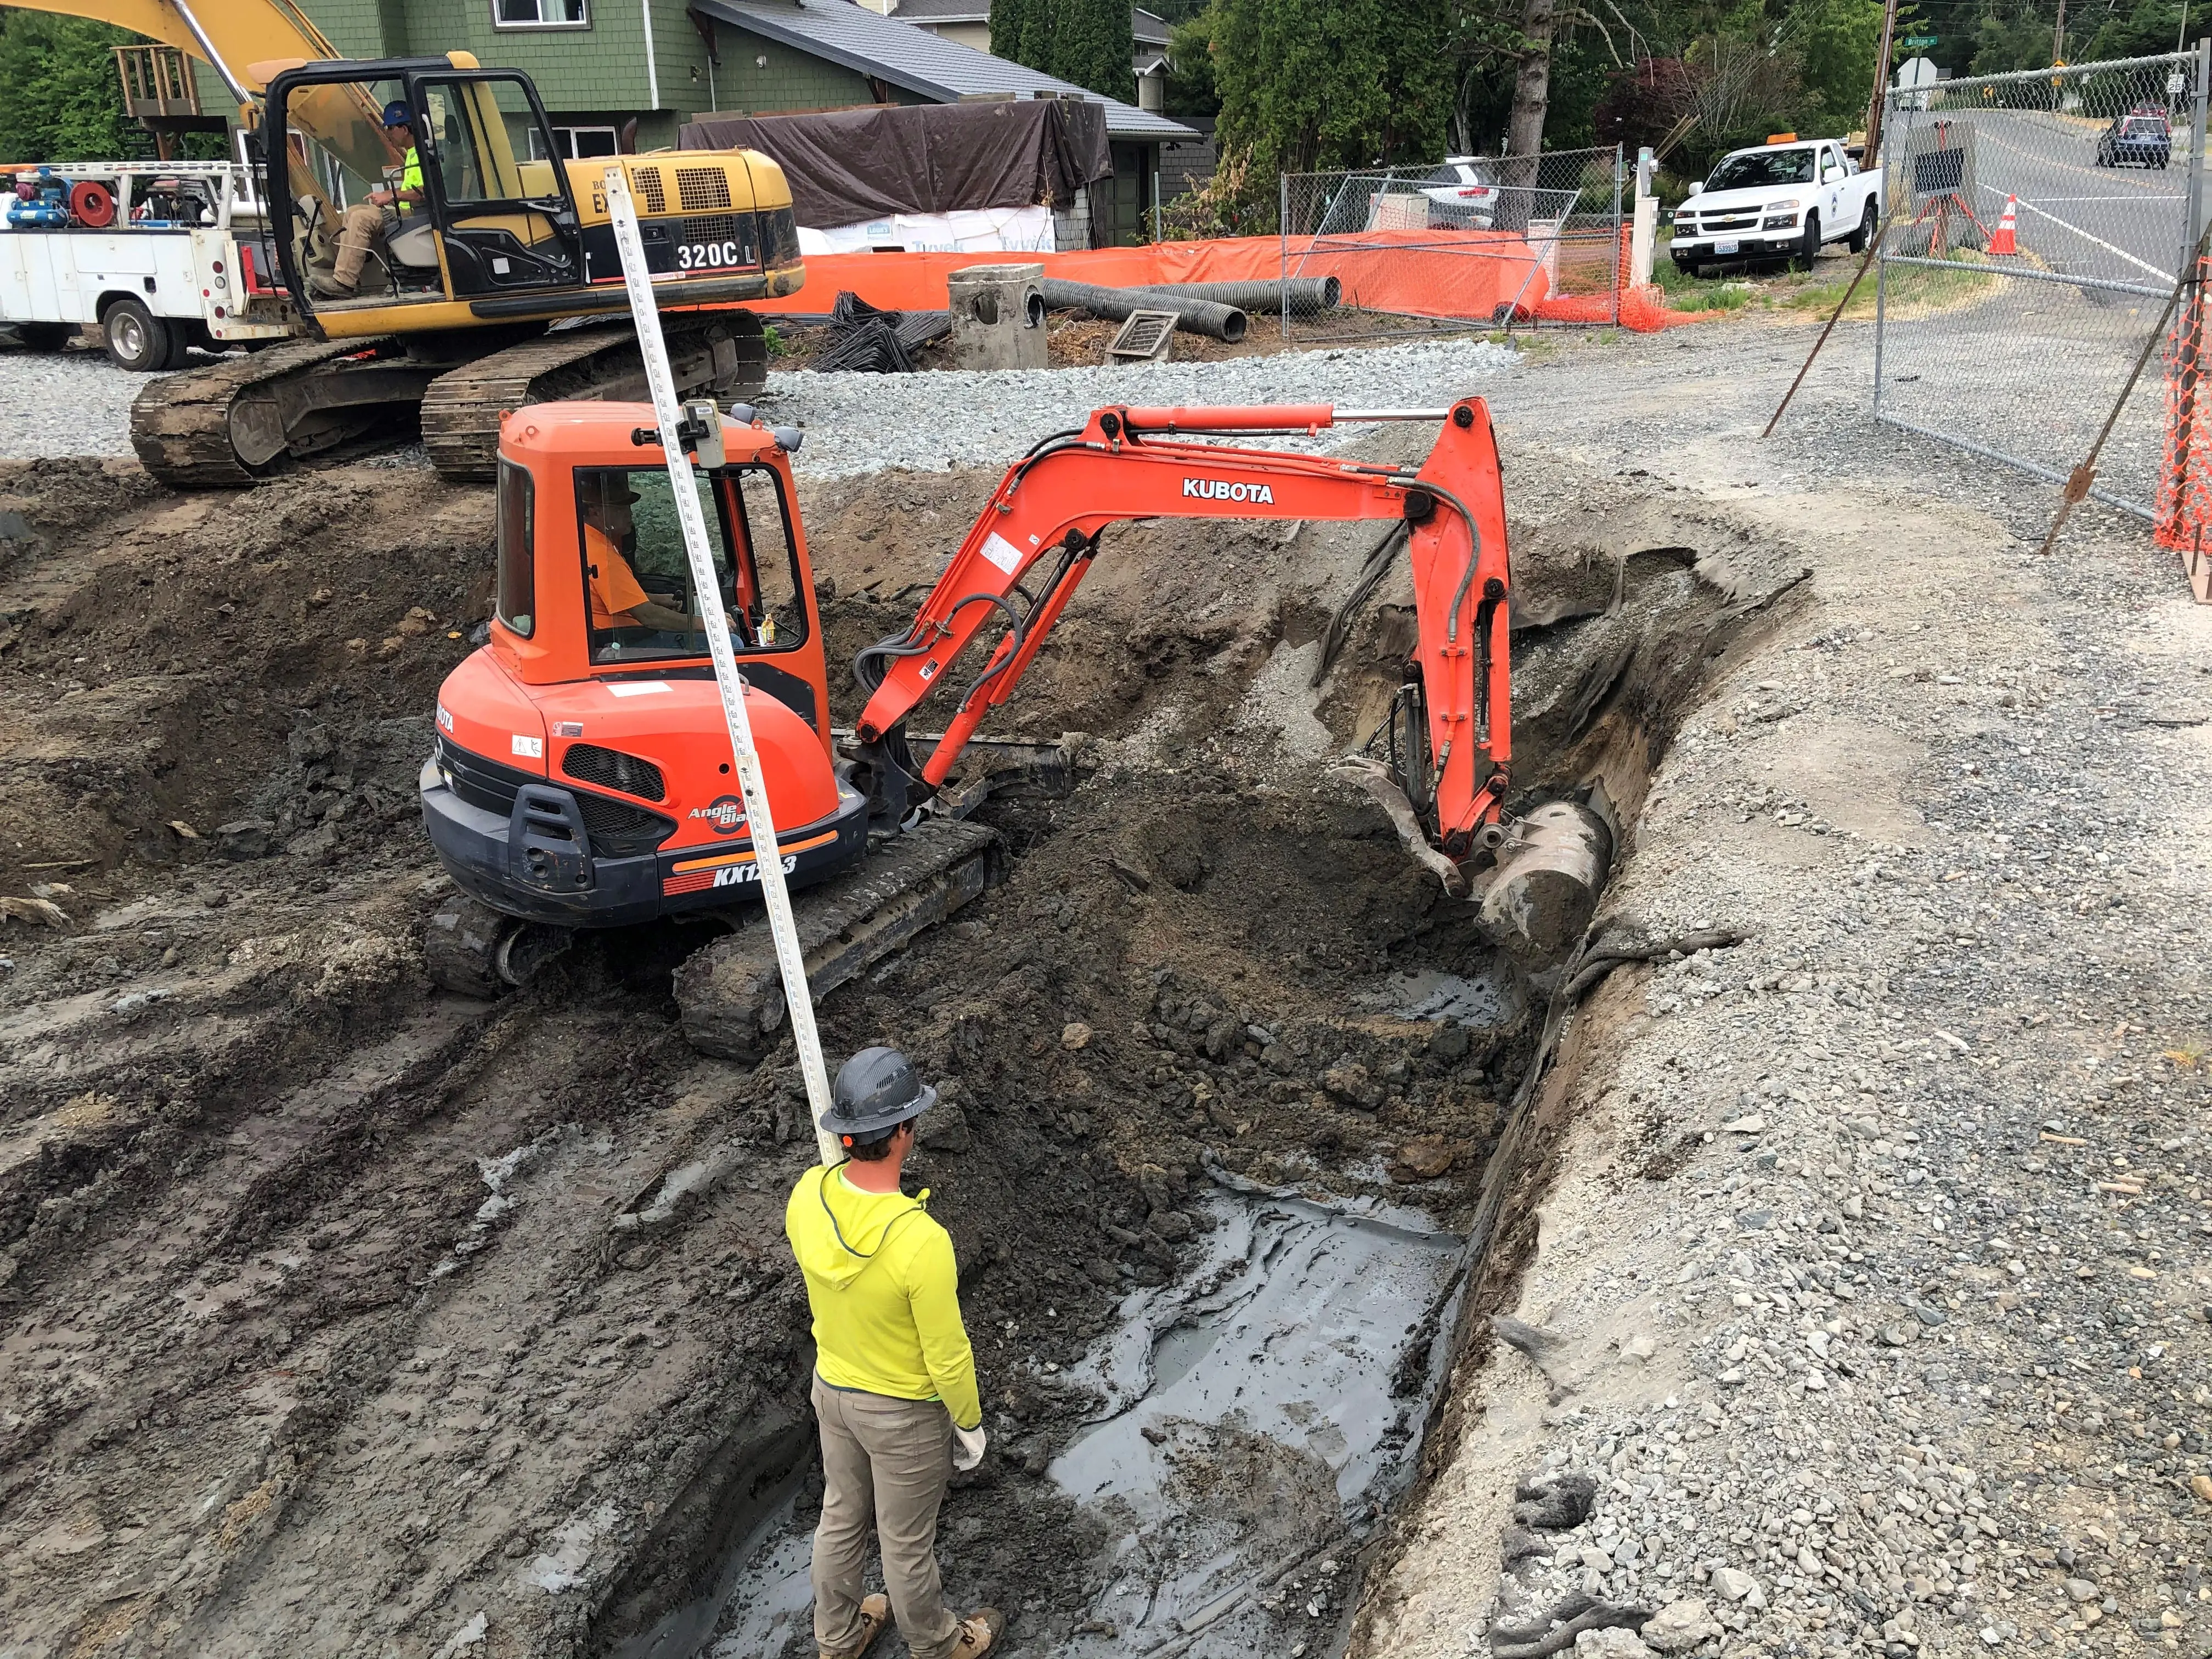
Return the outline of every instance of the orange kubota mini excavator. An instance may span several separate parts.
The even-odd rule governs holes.
[[[854,669],[869,698],[849,740],[832,732],[822,634],[790,462],[802,434],[694,403],[684,430],[700,452],[697,483],[787,874],[793,888],[811,987],[822,994],[960,907],[996,877],[997,835],[965,816],[994,787],[1066,787],[1066,759],[1053,747],[976,741],[981,723],[1012,695],[1117,521],[1166,518],[1393,521],[1405,530],[1418,610],[1418,640],[1396,706],[1390,748],[1401,830],[1443,874],[1500,841],[1511,730],[1506,527],[1495,442],[1484,402],[1468,398],[1442,411],[1338,412],[1331,405],[1098,409],[1082,427],[1042,441],[1010,468],[908,629],[862,652]],[[435,750],[421,772],[420,797],[429,834],[460,892],[433,916],[426,951],[434,978],[481,996],[520,983],[577,931],[713,911],[732,929],[684,964],[676,984],[688,1036],[704,1051],[750,1057],[780,1028],[784,1011],[773,945],[752,899],[758,873],[653,410],[646,404],[549,402],[513,413],[501,428],[496,489],[496,602],[489,639],[441,688]],[[1353,419],[1436,419],[1437,441],[1419,468],[1195,441],[1203,435],[1315,431]],[[933,691],[951,705],[941,738],[908,738],[905,724]]]

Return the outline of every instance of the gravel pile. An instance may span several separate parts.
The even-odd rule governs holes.
[[[807,428],[810,436],[795,463],[801,474],[830,477],[896,465],[927,471],[1007,465],[1041,437],[1081,424],[1091,410],[1110,403],[1183,404],[1336,403],[1351,408],[1440,407],[1475,389],[1517,360],[1510,348],[1478,340],[1451,340],[1373,348],[1297,352],[1216,362],[1012,372],[945,371],[908,374],[774,373],[758,404],[765,417]],[[1316,441],[1268,436],[1267,447],[1331,448],[1357,434],[1354,428],[1326,433]]]
[[[102,352],[85,349],[45,352],[16,349],[0,351],[0,459],[131,456],[130,410],[139,392],[155,377],[117,368]]]
[[[2203,727],[2212,715],[2212,633],[2141,529],[2082,517],[2050,562],[2003,532],[2039,536],[2051,493],[1874,427],[1863,416],[1866,331],[1842,334],[1778,443],[1754,440],[1808,335],[1714,332],[1597,350],[1518,374],[1498,413],[1513,478],[1572,470],[1516,447],[1516,409],[1570,405],[1607,471],[1649,467],[1660,488],[1718,501],[1804,553],[1817,602],[1737,662],[1669,754],[1606,907],[1621,926],[1662,939],[1708,922],[1743,929],[1748,942],[1668,963],[1583,1006],[1590,1059],[1576,1085],[1536,1259],[1504,1305],[1530,1326],[1494,1348],[1455,1466],[1404,1524],[1413,1540],[1376,1604],[1376,1650],[1410,1656],[1521,1653],[1565,1619],[1659,1618],[1603,1638],[1605,1652],[1955,1654],[2212,1650],[2212,1392],[2206,1385],[2212,1279],[2212,1021],[2201,969],[2209,930]],[[1589,1511],[1548,1531],[1511,1498],[1579,1475],[1595,1486]],[[1692,431],[1661,411],[1686,372],[1711,399]],[[1735,392],[1706,364],[1723,355],[1765,371]]]

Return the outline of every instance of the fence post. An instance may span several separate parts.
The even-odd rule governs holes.
[[[1618,141],[1613,148],[1613,220],[1610,253],[1612,266],[1612,321],[1616,328],[1620,324],[1624,273],[1622,256],[1623,201],[1624,174],[1623,170],[1624,146]]]
[[[2205,206],[2206,148],[2209,127],[2212,127],[2212,111],[2208,111],[2208,92],[2212,92],[2212,38],[2201,39],[2193,52],[2193,101],[2189,125],[2191,155],[2187,184],[2187,209],[2179,279],[2186,280],[2193,275],[2189,268],[2202,231]]]
[[[1886,323],[1886,271],[1888,254],[1887,231],[1899,210],[1890,186],[1888,162],[1885,157],[1879,162],[1885,169],[1883,182],[1884,215],[1878,228],[1875,251],[1876,299],[1876,325],[1874,340],[1874,369],[1873,418],[1880,420],[1883,373],[1884,337]],[[1889,112],[1884,110],[1881,126],[1887,128]],[[1894,94],[1887,95],[1885,102],[1894,102]]]
[[[1290,307],[1288,301],[1288,244],[1290,231],[1290,174],[1280,174],[1279,179],[1279,309],[1281,337],[1287,344],[1291,336]]]

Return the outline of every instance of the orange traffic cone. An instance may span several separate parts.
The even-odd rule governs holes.
[[[1990,255],[2016,255],[2019,252],[2016,242],[2016,197],[2008,195],[2000,222],[1990,242],[1988,251]]]

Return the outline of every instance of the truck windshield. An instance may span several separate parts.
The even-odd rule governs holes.
[[[578,469],[579,533],[593,663],[605,665],[708,655],[671,479],[665,469]],[[696,477],[720,594],[738,651],[749,653],[793,649],[806,640],[809,622],[799,586],[797,560],[780,478],[772,468],[750,465]]]
[[[1811,183],[1813,177],[1813,152],[1808,149],[1747,151],[1723,158],[1706,182],[1707,191],[1759,188]]]

